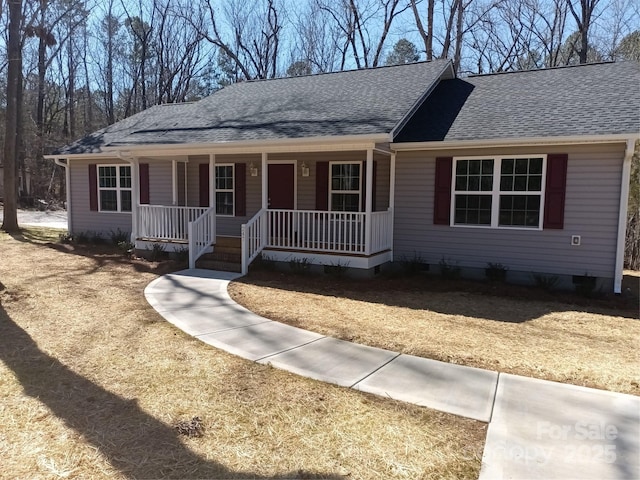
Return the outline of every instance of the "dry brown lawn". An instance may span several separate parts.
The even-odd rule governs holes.
[[[229,290],[234,300],[260,315],[312,331],[350,341],[428,358],[515,374],[640,395],[640,326],[637,297],[632,294],[621,297],[607,296],[589,299],[567,292],[549,293],[533,288],[459,281],[446,281],[438,277],[382,278],[367,280],[352,280],[327,276],[304,276],[273,272],[258,271],[231,284]]]
[[[486,424],[314,381],[234,357],[191,338],[164,321],[143,299],[143,289],[151,280],[177,266],[169,262],[130,261],[110,248],[56,245],[57,231],[30,229],[20,236],[0,235],[0,478],[337,478],[364,479],[393,478],[477,478]],[[201,437],[180,436],[174,426],[198,416],[205,428]]]

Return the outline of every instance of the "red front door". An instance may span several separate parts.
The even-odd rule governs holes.
[[[268,209],[284,209],[293,210],[295,205],[294,196],[295,168],[295,164],[268,164]]]

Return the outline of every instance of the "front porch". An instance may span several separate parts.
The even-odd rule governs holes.
[[[342,265],[346,267],[369,269],[391,260],[392,209],[382,212],[339,212],[303,210],[265,209],[259,211],[251,220],[241,226],[241,235],[238,240],[241,246],[242,273],[246,273],[249,265],[263,250],[268,257],[276,261],[305,260],[312,264],[325,265]],[[204,253],[215,249],[216,238],[215,218],[210,208],[154,205],[139,205],[136,246],[147,247],[151,244],[161,242],[166,244],[166,250],[190,249],[190,268],[194,268],[197,258]]]
[[[188,247],[190,268],[194,268],[197,259],[205,253],[215,251],[217,237],[237,238],[241,246],[241,272],[246,273],[251,262],[264,250],[269,257],[278,261],[303,260],[312,264],[348,266],[354,268],[370,269],[392,259],[394,155],[383,145],[363,144],[298,146],[294,149],[271,151],[244,151],[191,155],[170,158],[159,154],[127,159],[133,166],[132,198],[137,199],[132,208],[132,239],[138,248],[149,248],[154,243],[163,242],[166,250],[182,250]]]

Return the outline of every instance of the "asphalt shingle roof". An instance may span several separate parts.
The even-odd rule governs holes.
[[[450,61],[438,60],[407,65],[269,80],[245,82],[231,85],[198,102],[154,107],[92,134],[54,153],[58,155],[102,152],[104,147],[133,146],[157,144],[182,144],[236,142],[252,140],[272,140],[332,136],[376,134],[389,134],[426,92],[449,69]]]
[[[633,62],[619,62],[475,76],[462,79],[443,80],[393,141],[400,142],[486,140],[484,139],[615,134],[638,134],[640,130],[640,64]]]

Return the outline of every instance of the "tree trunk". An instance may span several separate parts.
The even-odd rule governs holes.
[[[4,156],[4,208],[2,229],[7,232],[18,232],[19,228],[17,220],[17,167],[20,123],[19,118],[19,106],[22,75],[22,57],[20,33],[22,9],[22,0],[9,0],[9,26],[7,50],[8,63],[7,76],[7,99]]]

